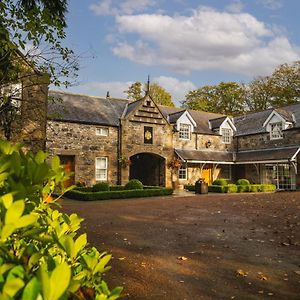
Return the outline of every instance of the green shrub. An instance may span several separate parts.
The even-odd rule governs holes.
[[[220,193],[226,193],[227,191],[227,186],[223,185],[210,185],[212,186],[208,186],[208,190],[209,192]]]
[[[79,191],[88,192],[92,192],[93,188],[94,187],[75,187],[74,189],[78,190]]]
[[[131,180],[125,185],[124,190],[136,190],[143,189],[143,185],[142,182],[137,179],[133,179]]]
[[[261,190],[261,185],[259,184],[253,184],[249,186],[249,191],[252,192],[260,192]]]
[[[250,185],[237,185],[237,192],[240,193],[246,192],[250,192]]]
[[[141,197],[162,196],[166,195],[170,195],[173,193],[173,189],[169,188],[161,188],[157,187],[156,189],[130,190],[117,191],[99,192],[83,192],[76,190],[72,190],[66,193],[66,196],[72,199],[76,200],[89,201],[97,200],[118,199],[132,198]]]
[[[184,185],[184,189],[188,190],[189,191],[195,191],[195,185]]]
[[[225,190],[226,193],[236,193],[237,191],[237,185],[233,184],[227,184],[229,185],[225,186],[226,187]]]
[[[261,192],[272,192],[276,191],[276,186],[272,184],[261,184],[260,186]]]
[[[109,191],[109,187],[108,183],[104,182],[101,182],[94,184],[92,188],[92,191],[95,192],[105,191]]]
[[[23,153],[19,146],[12,146],[9,142],[0,141],[0,247],[1,251],[0,262],[0,299],[49,299],[53,300],[72,299],[82,299],[81,295],[95,293],[95,299],[118,299],[121,289],[117,288],[110,292],[101,275],[109,269],[107,264],[112,256],[105,253],[99,253],[97,249],[87,247],[87,234],[77,234],[83,219],[75,214],[68,215],[52,208],[52,202],[56,202],[60,198],[53,199],[54,191],[61,194],[69,190],[64,188],[64,182],[68,178],[65,174],[58,157],[54,157],[50,167],[46,160],[47,155],[41,151],[36,154],[29,152]]]
[[[113,186],[109,186],[109,190],[112,191],[117,191],[124,190],[124,186],[120,185],[111,185]]]
[[[226,179],[220,178],[215,180],[214,180],[212,184],[213,186],[217,185],[215,186],[224,186],[228,184],[228,181]]]
[[[236,185],[250,185],[250,184],[249,180],[245,179],[239,179],[238,181],[237,179]]]

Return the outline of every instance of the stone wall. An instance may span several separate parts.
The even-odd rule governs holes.
[[[46,147],[51,156],[56,155],[71,155],[75,156],[75,182],[81,181],[85,181],[88,185],[92,185],[96,182],[95,177],[95,158],[103,156],[108,158],[108,183],[113,184],[117,184],[118,160],[118,127],[107,127],[109,130],[108,136],[100,136],[96,135],[96,127],[104,127],[106,126],[101,126],[64,122],[52,121],[48,121],[47,128],[47,136]]]
[[[172,127],[166,123],[161,125],[142,122],[131,121],[130,118],[122,120],[122,141],[121,154],[129,158],[134,155],[140,153],[152,153],[158,155],[162,157],[166,160],[166,168],[165,172],[166,186],[172,186],[171,170],[167,167],[169,162],[172,160],[174,154],[172,138]],[[153,128],[153,144],[144,144],[144,126],[149,126]],[[126,183],[129,179],[129,167],[125,168],[127,169],[122,169],[122,184]]]
[[[11,141],[17,143],[22,143],[25,150],[31,150],[36,151],[45,149],[46,131],[46,119],[48,92],[49,76],[40,74],[30,73],[22,75],[22,90],[20,102],[20,107],[19,111],[16,115],[11,128]],[[4,137],[0,132],[0,136]]]
[[[237,137],[237,144],[238,150],[244,150],[263,149],[279,147],[283,147],[287,146],[298,145],[300,144],[300,128],[294,128],[296,129],[292,129],[284,131],[283,132],[283,139],[270,140],[270,134],[268,133],[262,133],[253,135],[241,136]]]

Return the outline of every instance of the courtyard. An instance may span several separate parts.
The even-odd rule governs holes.
[[[100,251],[112,252],[111,270],[107,272],[106,279],[110,287],[124,286],[123,299],[268,299],[300,299],[300,192],[279,192],[273,193],[220,195],[214,194],[185,197],[159,197],[143,199],[115,200],[88,202],[77,202],[65,199],[62,203],[63,211],[70,213],[75,212],[85,218],[82,229],[88,233],[90,244],[97,247]]]

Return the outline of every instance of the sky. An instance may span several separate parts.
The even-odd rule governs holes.
[[[126,98],[125,90],[135,81],[146,82],[149,74],[150,81],[158,83],[170,93],[174,102],[178,107],[188,92],[206,85],[217,84],[222,81],[250,82],[254,77],[269,75],[279,64],[292,62],[300,59],[300,20],[299,16],[300,0],[149,0],[70,0],[67,17],[67,36],[65,43],[80,56],[80,68],[76,84],[64,90],[71,92],[104,97],[109,90],[111,97]]]

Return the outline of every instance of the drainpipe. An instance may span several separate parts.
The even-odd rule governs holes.
[[[121,157],[122,149],[122,126],[121,119],[119,119],[118,133],[118,137],[117,154],[117,184],[120,185],[121,185],[122,176],[122,172],[121,163],[120,165],[119,161]]]

